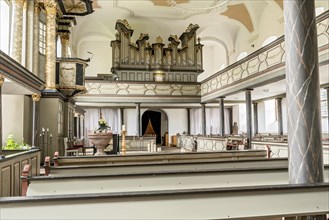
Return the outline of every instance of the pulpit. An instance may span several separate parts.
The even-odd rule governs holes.
[[[56,61],[56,89],[58,90],[62,93],[68,96],[73,96],[78,93],[82,93],[86,91],[85,84],[85,68],[89,65],[86,63],[90,61],[89,59],[85,60],[77,58],[58,58]]]

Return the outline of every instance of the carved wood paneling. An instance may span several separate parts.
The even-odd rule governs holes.
[[[19,183],[21,183],[20,179],[22,168],[20,165],[20,162],[16,162],[15,164],[14,162],[13,169],[13,195],[17,196],[20,195],[21,189],[21,184]]]
[[[11,186],[12,173],[11,168],[13,168],[9,165],[10,166],[3,167],[1,170],[1,195],[2,197],[9,196],[12,194],[11,191],[12,184]]]
[[[25,164],[32,164],[33,168],[33,175],[39,175],[40,165],[40,150],[30,150],[32,151],[27,151],[23,153],[14,154],[6,156],[7,157],[0,162],[0,197],[7,196],[21,196],[21,183],[20,179],[22,170]]]

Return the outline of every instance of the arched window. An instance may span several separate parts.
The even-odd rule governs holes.
[[[277,39],[277,36],[271,36],[267,38],[263,41],[262,46],[263,47],[269,44]]]
[[[244,58],[248,55],[248,53],[244,51],[245,52],[241,52],[237,58],[237,62],[238,61]]]
[[[0,3],[0,37],[1,41],[0,45],[0,49],[4,52],[8,54],[9,52],[9,42],[10,24],[10,9],[9,5],[6,0],[1,0]]]
[[[317,7],[315,10],[316,17],[317,16],[321,14],[325,11],[325,8],[323,7]]]

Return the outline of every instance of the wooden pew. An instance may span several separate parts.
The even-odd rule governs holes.
[[[56,219],[60,220],[73,219],[187,219],[254,219],[269,217],[273,218],[287,216],[317,215],[329,213],[329,183],[321,183],[323,184],[305,185],[275,185],[247,187],[213,188],[206,188],[183,190],[148,191],[132,192],[73,195],[40,196],[26,197],[6,197],[0,198],[0,219],[33,219],[37,220],[42,219]]]
[[[226,169],[243,168],[247,169],[250,168],[263,167],[261,168],[270,167],[288,167],[288,158],[279,158],[271,159],[263,158],[249,159],[223,160],[193,161],[192,162],[188,161],[169,161],[152,162],[141,162],[134,164],[116,164],[94,165],[79,165],[57,166],[50,166],[50,159],[51,158],[47,157],[44,166],[46,175],[57,176],[71,176],[94,175],[104,175],[111,174],[148,172],[171,171],[203,170]]]
[[[140,162],[149,162],[172,161],[203,161],[212,159],[216,160],[223,159],[221,160],[236,159],[244,159],[267,158],[267,150],[244,150],[242,151],[232,151],[210,152],[199,152],[177,153],[164,153],[164,152],[152,154],[147,154],[121,155],[117,155],[99,156],[95,157],[93,156],[71,157],[62,157],[55,154],[53,159],[55,166],[72,165],[102,164],[115,164],[130,163],[134,164]]]
[[[189,189],[223,187],[254,186],[261,185],[288,184],[288,169],[286,165],[285,167],[268,168],[246,168],[224,169],[200,170],[167,171],[147,172],[134,173],[136,172],[104,175],[76,176],[37,176],[28,178],[29,185],[27,191],[27,196],[44,195],[60,195],[92,193],[126,192],[141,191],[151,191],[181,189]],[[325,181],[329,181],[329,166],[325,166]]]

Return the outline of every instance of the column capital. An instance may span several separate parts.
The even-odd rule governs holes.
[[[56,15],[57,11],[57,3],[53,0],[45,0],[44,3],[44,7],[46,11],[46,14],[49,15]]]
[[[34,0],[34,11],[37,15],[38,14],[40,13],[40,9],[39,0]]]
[[[27,1],[25,0],[12,0],[12,2],[11,0],[12,4],[21,6],[22,7],[23,7],[25,2]]]
[[[225,96],[220,96],[219,99],[225,99],[227,97]]]
[[[248,88],[244,90],[246,94],[247,93],[251,93],[252,90],[253,92],[253,89],[249,88]]]
[[[70,38],[70,34],[68,33],[59,33],[58,35],[60,36],[61,40],[67,40],[67,42]]]
[[[2,86],[4,82],[5,78],[1,75],[0,76],[0,86]]]
[[[282,97],[276,97],[275,100],[282,100]]]
[[[41,95],[37,94],[33,94],[32,96],[33,102],[39,102],[41,97]]]
[[[254,105],[257,105],[259,103],[256,101],[252,101],[253,106]]]

